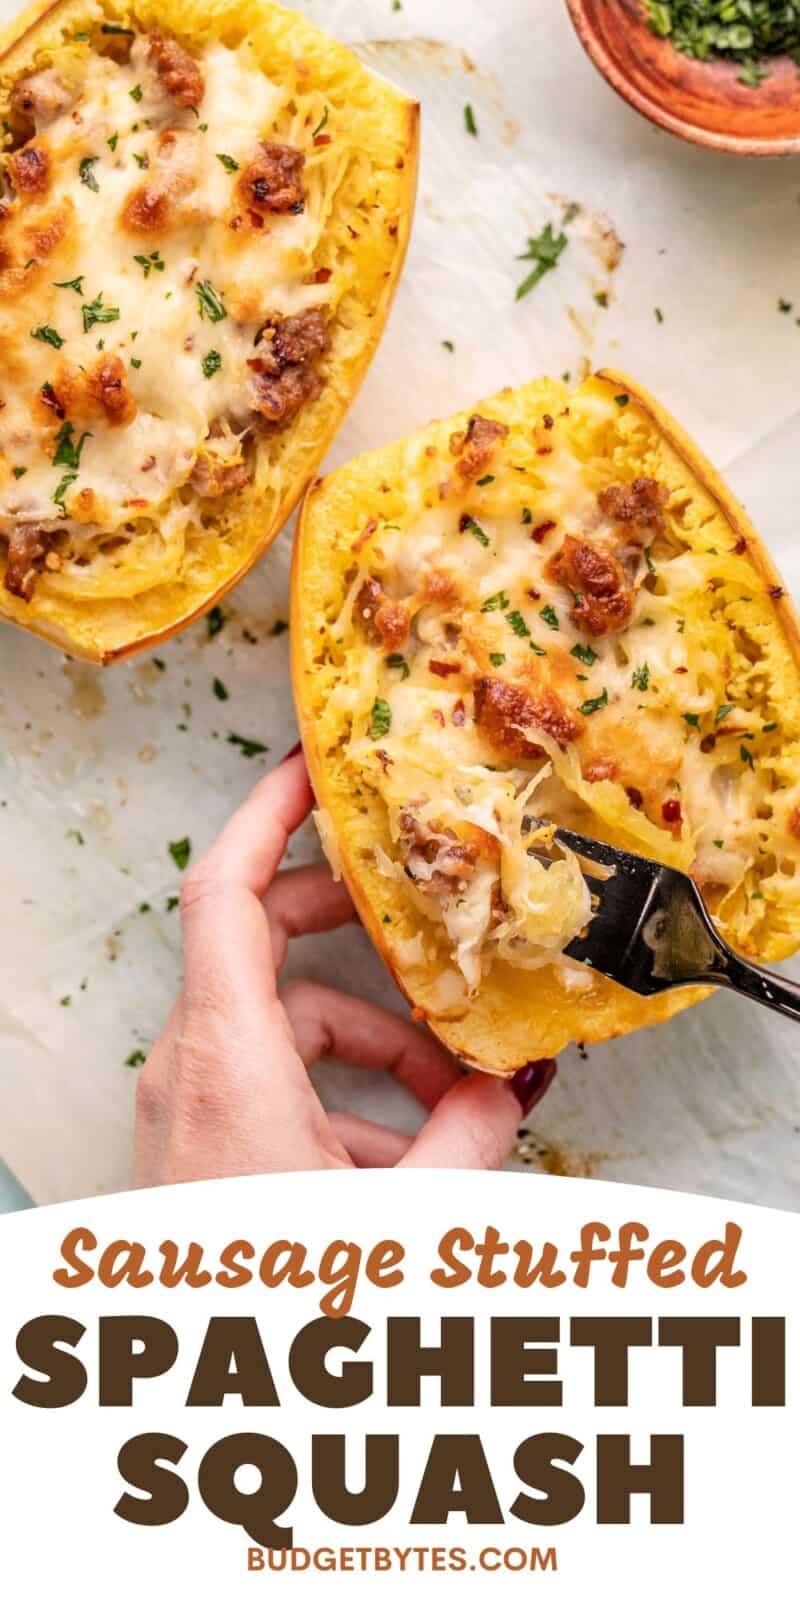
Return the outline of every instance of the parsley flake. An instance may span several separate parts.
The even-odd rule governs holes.
[[[597,661],[598,656],[591,646],[578,643],[571,649],[570,654],[585,665],[590,668]]]
[[[475,137],[478,135],[478,129],[473,109],[470,104],[466,104],[464,108],[464,115],[465,127],[468,134]]]
[[[489,657],[491,664],[495,667],[499,667],[505,664],[506,660],[506,654],[499,652],[492,652]]]
[[[57,350],[61,349],[65,342],[58,332],[52,326],[46,325],[42,325],[37,328],[31,330],[31,337],[37,340],[48,344]]]
[[[530,638],[530,630],[521,613],[517,610],[510,610],[505,618],[507,622],[516,636]]]
[[[206,317],[213,322],[218,322],[227,318],[227,311],[220,297],[209,280],[205,279],[196,285],[199,312],[201,319]]]
[[[470,516],[465,515],[462,519],[462,531],[469,531],[484,548],[488,548],[490,544],[490,539],[478,522]]]
[[[216,698],[221,701],[225,701],[229,699],[229,692],[224,684],[218,677],[214,677],[212,681],[212,686],[213,692]]]
[[[633,671],[631,682],[632,687],[644,692],[650,687],[650,671],[648,663],[644,663]]]
[[[373,703],[370,715],[370,720],[367,732],[370,739],[374,741],[388,734],[391,727],[392,718],[390,705],[385,699],[376,698]]]
[[[540,610],[539,614],[542,619],[551,629],[560,630],[560,626],[558,617],[552,605],[547,604]]]
[[[95,176],[93,169],[100,157],[87,157],[81,160],[79,167],[79,173],[80,181],[88,188],[92,191],[99,193],[99,185]]]
[[[527,249],[516,259],[523,260],[534,260],[537,264],[529,274],[518,286],[514,297],[519,300],[529,293],[547,272],[555,268],[562,253],[568,243],[567,236],[562,232],[554,236],[552,225],[548,223],[538,236],[528,238]]]
[[[243,756],[249,759],[257,755],[269,752],[269,747],[259,741],[232,732],[228,734],[227,743],[238,746]]]
[[[605,687],[600,695],[583,702],[579,709],[580,713],[585,716],[591,715],[608,705],[608,692]]]
[[[191,841],[189,837],[185,837],[177,841],[169,842],[168,851],[178,869],[183,872],[188,864],[191,854]]]
[[[219,152],[215,155],[217,159],[228,173],[233,173],[239,170],[239,163],[232,157],[228,154]]]
[[[63,289],[73,290],[79,295],[83,295],[83,290],[84,274],[71,280],[55,282],[53,286]]]
[[[219,352],[215,350],[210,350],[202,360],[202,368],[205,378],[209,379],[219,372],[222,366],[222,358]]]
[[[105,324],[117,321],[121,317],[119,308],[104,306],[102,292],[95,297],[94,301],[82,307],[82,315],[84,332],[88,332],[96,324]]]
[[[216,605],[207,613],[207,629],[209,638],[213,637],[221,631],[225,625],[226,617],[220,606]]]
[[[410,669],[406,660],[402,654],[398,653],[392,653],[386,657],[386,663],[387,668],[400,670],[402,682],[410,676]]]

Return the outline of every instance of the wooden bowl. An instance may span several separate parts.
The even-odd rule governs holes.
[[[718,61],[697,62],[679,53],[668,39],[654,36],[645,20],[644,7],[636,0],[566,0],[578,36],[590,58],[617,92],[652,122],[685,139],[710,148],[750,156],[776,156],[800,153],[800,76],[797,65],[787,57],[773,58],[768,64],[769,75],[756,90],[738,82],[739,65]]]

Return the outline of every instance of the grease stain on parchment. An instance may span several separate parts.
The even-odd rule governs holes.
[[[81,720],[93,720],[102,715],[106,708],[106,698],[101,669],[77,661],[66,661],[61,669],[69,684],[69,688],[65,701],[66,709]]]
[[[369,64],[379,63],[378,70],[385,69],[391,75],[391,63],[396,63],[398,71],[429,68],[447,77],[463,77],[475,80],[481,99],[481,108],[490,112],[498,123],[502,143],[512,145],[519,135],[519,125],[506,108],[501,84],[496,75],[481,67],[461,48],[445,42],[421,36],[416,36],[408,39],[378,39],[354,46],[354,53]]]
[[[610,1158],[601,1152],[588,1152],[570,1151],[552,1141],[543,1141],[531,1131],[522,1130],[512,1153],[512,1159],[527,1167],[532,1167],[551,1175],[584,1178],[594,1177],[599,1167]]]

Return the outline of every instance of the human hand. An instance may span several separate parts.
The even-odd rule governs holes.
[[[307,815],[314,800],[301,753],[294,753],[259,783],[205,855],[186,873],[181,896],[184,961],[183,988],[164,1030],[141,1072],[137,1102],[135,1181],[140,1186],[268,1172],[373,1166],[497,1168],[511,1150],[519,1120],[545,1093],[555,1073],[554,1061],[531,1062],[511,1079],[464,1073],[429,1033],[372,1003],[305,980],[278,984],[290,937],[333,929],[356,915],[347,891],[322,864],[277,872],[290,836]],[[364,1068],[390,1072],[431,1114],[415,1139],[352,1115],[325,1111],[308,1076],[308,1067],[328,1054]]]

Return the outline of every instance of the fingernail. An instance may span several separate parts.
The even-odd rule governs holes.
[[[510,1086],[522,1109],[525,1116],[545,1094],[556,1074],[556,1061],[551,1058],[543,1058],[526,1064],[517,1071],[510,1080]]]
[[[299,740],[281,759],[278,763],[278,765],[282,765],[301,751],[302,745]]]

